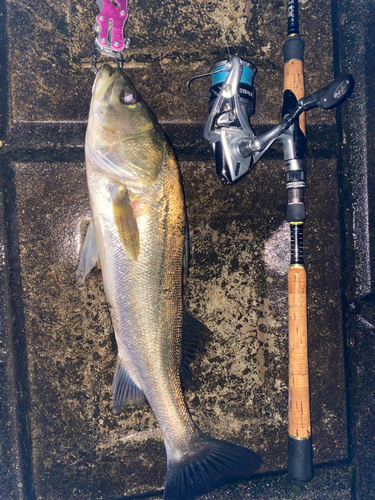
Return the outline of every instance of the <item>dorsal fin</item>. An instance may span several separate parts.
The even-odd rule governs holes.
[[[209,329],[186,310],[185,309],[183,318],[182,337],[182,353],[180,370],[181,382],[185,387],[191,376],[190,364],[194,361],[198,353],[204,353],[205,351],[204,345],[211,333]]]

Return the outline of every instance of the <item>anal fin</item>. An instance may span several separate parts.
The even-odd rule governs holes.
[[[118,355],[112,388],[113,390],[113,411],[120,411],[125,406],[129,406],[133,405],[138,406],[147,402],[146,398],[143,392],[133,381],[128,374],[120,357]]]
[[[90,222],[86,234],[83,246],[82,245],[81,256],[80,261],[77,270],[77,280],[79,283],[83,283],[87,275],[95,265],[99,258],[99,254],[96,241],[92,222]]]

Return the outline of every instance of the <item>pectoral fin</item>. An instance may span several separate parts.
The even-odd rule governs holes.
[[[95,265],[98,260],[99,256],[97,245],[93,228],[92,222],[90,222],[87,231],[83,246],[82,245],[81,256],[77,271],[77,280],[79,283],[83,283],[87,275],[90,271]]]
[[[123,243],[125,249],[131,256],[135,260],[137,260],[139,254],[140,248],[139,229],[133,210],[126,187],[122,186],[113,202],[113,210],[115,222],[121,242]]]

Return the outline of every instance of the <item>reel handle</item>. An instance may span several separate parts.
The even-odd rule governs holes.
[[[354,89],[354,80],[351,74],[341,74],[332,82],[326,87],[316,92],[305,98],[301,99],[301,104],[304,110],[308,110],[317,107],[325,110],[334,108],[348,98]]]
[[[338,77],[326,87],[320,90],[315,92],[309,96],[301,99],[297,102],[297,107],[279,124],[270,130],[251,139],[246,149],[241,143],[241,153],[246,153],[248,157],[254,152],[259,152],[264,150],[270,146],[282,133],[286,131],[303,112],[318,107],[325,109],[330,109],[340,104],[351,95],[354,88],[354,80],[352,76],[348,74],[343,74]]]

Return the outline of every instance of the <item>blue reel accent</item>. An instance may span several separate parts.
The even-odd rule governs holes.
[[[241,75],[240,83],[248,84],[248,85],[252,86],[253,76],[254,78],[254,73],[249,67],[245,66],[243,66],[242,77]],[[229,73],[228,71],[221,71],[212,75],[212,86],[223,83],[227,77]],[[224,65],[218,68],[215,68],[215,71],[219,71]]]

